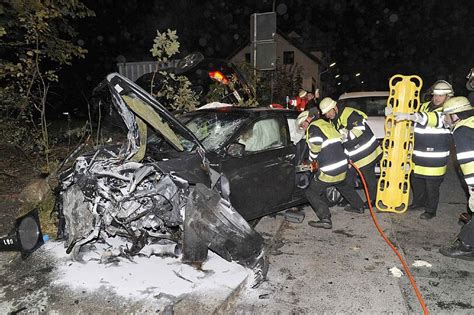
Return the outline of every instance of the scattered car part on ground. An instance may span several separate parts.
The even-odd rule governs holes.
[[[21,252],[22,259],[26,257],[42,245],[44,242],[38,215],[38,210],[35,208],[24,215],[16,219],[15,225],[11,231],[5,236],[0,238],[0,251],[17,251]]]
[[[264,280],[267,272],[268,265],[265,259],[264,254],[263,238],[235,211],[227,200],[223,199],[216,190],[212,190],[203,185],[198,183],[191,194],[190,199],[185,207],[186,211],[184,226],[185,231],[183,245],[183,261],[193,263],[197,261],[202,263],[207,257],[207,247],[225,259],[229,261],[233,260],[246,267],[254,271],[254,284],[259,284]]]

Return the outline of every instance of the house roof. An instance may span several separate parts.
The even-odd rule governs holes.
[[[287,41],[292,45],[299,50],[309,58],[319,64],[322,64],[322,61],[316,56],[312,54],[304,48],[302,44],[297,42],[294,38],[284,34],[281,30],[277,29],[277,34]],[[244,44],[240,46],[229,55],[228,58],[229,59],[233,58],[235,55],[250,44],[250,40],[247,40]],[[295,34],[297,33],[292,32]]]

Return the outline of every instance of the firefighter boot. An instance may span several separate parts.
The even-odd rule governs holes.
[[[352,207],[351,205],[347,205],[344,209],[345,211],[350,212],[351,212],[359,214],[363,214],[365,212],[365,208],[364,207],[358,208]]]
[[[439,249],[439,252],[444,255],[449,257],[462,259],[465,260],[474,260],[474,247],[467,245],[463,242],[461,240],[457,239],[455,242],[448,246]]]
[[[308,224],[309,225],[316,228],[332,229],[332,223],[331,219],[327,218],[329,219],[322,219],[318,221],[309,221]]]

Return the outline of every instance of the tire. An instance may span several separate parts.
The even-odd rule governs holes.
[[[197,52],[192,52],[194,53],[189,54],[180,60],[177,65],[177,69],[175,71],[176,74],[180,74],[189,71],[200,63],[204,58],[204,57],[201,53]]]
[[[327,188],[323,195],[323,199],[327,202],[329,207],[332,207],[336,205],[342,201],[343,199],[342,195],[340,193],[334,186],[331,186]]]

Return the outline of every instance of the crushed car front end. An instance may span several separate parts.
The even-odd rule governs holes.
[[[60,191],[58,195],[57,211],[60,219],[58,237],[64,239],[67,251],[75,259],[81,260],[81,253],[96,241],[110,244],[109,250],[101,254],[101,261],[110,261],[119,256],[131,258],[135,255],[182,255],[183,262],[202,263],[207,257],[207,249],[212,250],[227,260],[233,260],[255,271],[257,284],[265,278],[266,266],[262,237],[250,227],[219,192],[221,175],[210,167],[206,158],[205,149],[194,134],[182,124],[158,102],[142,89],[126,78],[118,74],[110,74],[100,86],[109,90],[114,108],[119,114],[127,128],[126,141],[119,145],[98,148],[95,152],[78,157],[71,168],[60,175]],[[148,137],[151,130],[178,152],[199,157],[182,166],[186,171],[160,166],[160,161],[146,159],[145,155]],[[189,179],[177,174],[199,174]],[[117,242],[109,242],[112,238],[122,241],[116,247]]]

